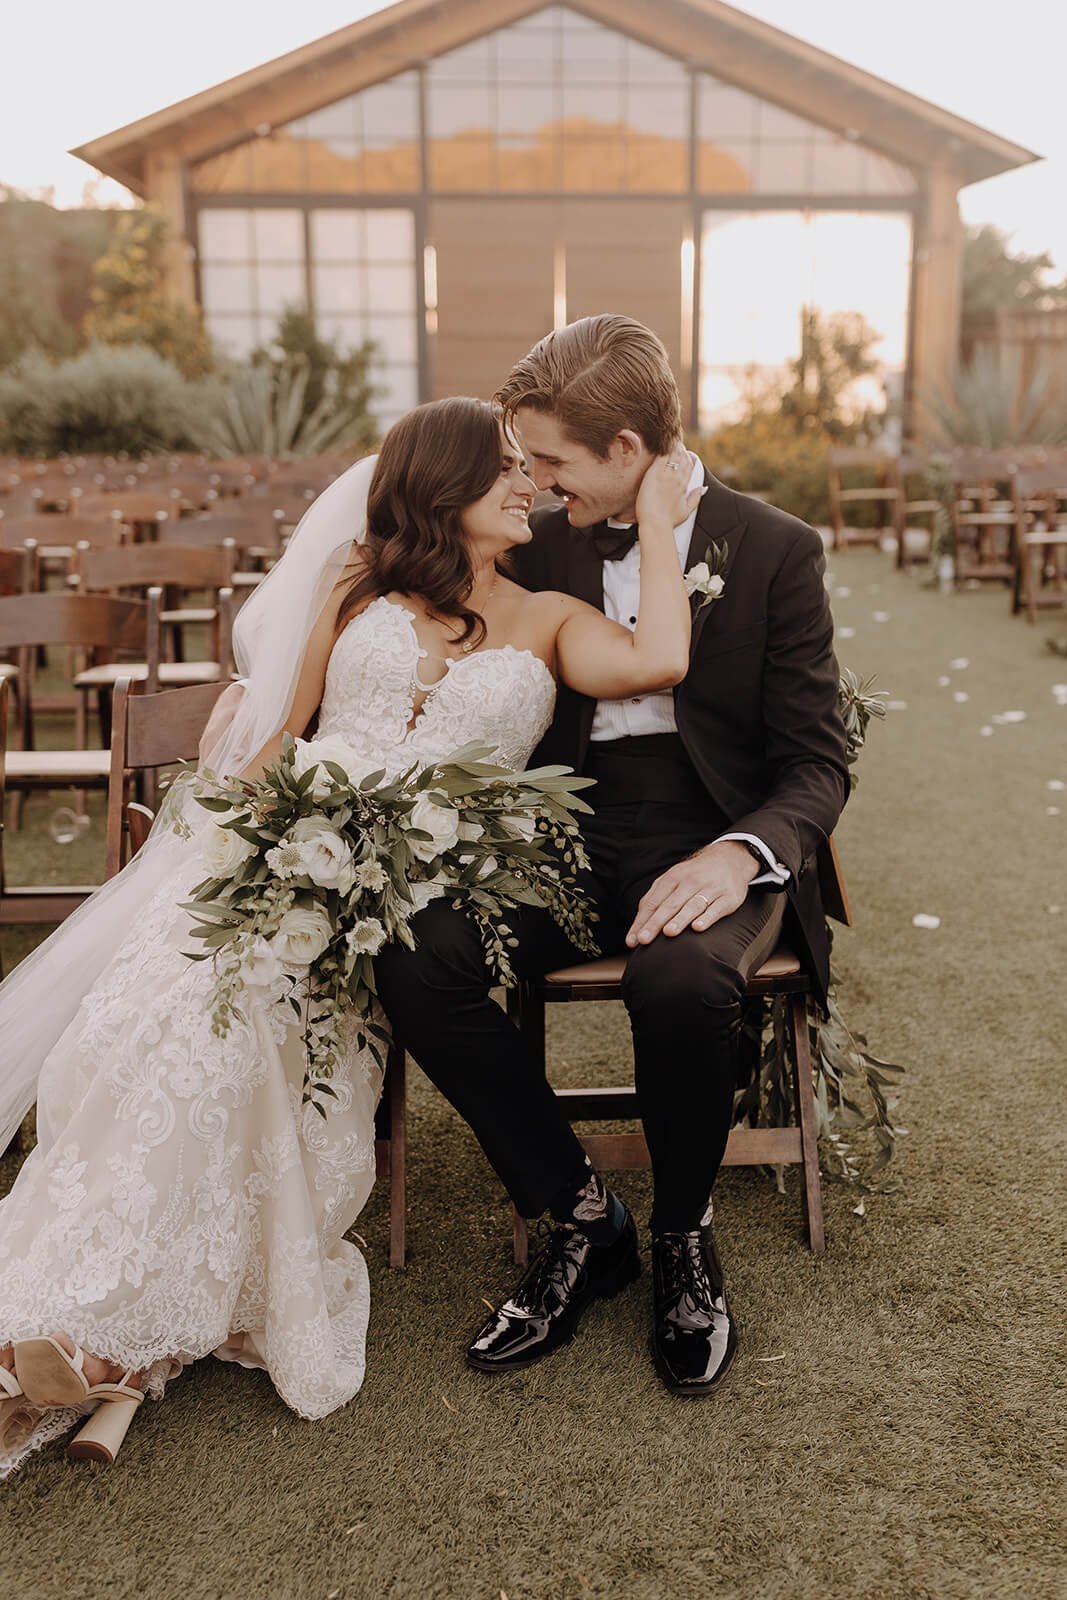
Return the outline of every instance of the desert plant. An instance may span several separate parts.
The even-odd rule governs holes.
[[[1001,354],[979,346],[969,363],[957,367],[948,385],[925,393],[921,397],[931,425],[931,440],[943,446],[972,446],[988,449],[1019,445],[1067,445],[1067,421],[1061,389],[1043,366],[1025,381],[1017,354]]]
[[[218,457],[248,454],[298,458],[334,453],[360,453],[373,438],[364,393],[354,397],[341,395],[336,373],[327,373],[321,400],[310,411],[306,403],[310,372],[307,360],[300,358],[276,365],[258,360],[234,367],[205,386],[204,410],[198,433],[199,445]]]
[[[0,376],[0,449],[19,455],[52,457],[62,454],[125,452],[132,454],[195,447],[200,407],[200,389],[154,351],[143,347],[113,348],[95,343],[80,355],[53,365],[41,352],[31,352]]]

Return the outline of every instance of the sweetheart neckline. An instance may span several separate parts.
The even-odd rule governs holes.
[[[478,658],[500,653],[528,657],[542,668],[555,688],[556,680],[545,660],[527,647],[518,647],[510,644],[477,649],[459,658],[440,658],[447,661],[446,673],[430,687],[436,689],[444,682],[455,667],[464,665]],[[399,613],[406,619],[418,659],[426,658],[429,654],[420,644],[415,626],[416,614],[398,602],[392,601],[385,596],[379,596],[358,615],[366,615],[376,605],[384,605]],[[358,620],[357,615],[348,626]],[[417,670],[413,675],[417,678]]]

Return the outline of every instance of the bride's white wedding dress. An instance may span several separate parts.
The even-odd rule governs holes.
[[[38,1089],[43,1123],[54,1137],[29,1155],[0,1211],[0,1345],[62,1329],[93,1355],[144,1373],[146,1392],[156,1397],[184,1364],[211,1353],[266,1369],[285,1402],[304,1417],[319,1418],[352,1398],[363,1383],[369,1292],[366,1264],[346,1237],[374,1183],[374,1114],[382,1074],[368,1053],[348,1051],[327,1119],[300,1102],[305,1058],[298,1028],[281,1009],[246,999],[246,1020],[221,1039],[210,1030],[211,965],[188,961],[190,918],[178,905],[207,873],[195,838],[184,861],[144,906],[45,1062]],[[552,718],[556,684],[544,663],[530,652],[507,647],[477,651],[455,662],[414,715],[421,652],[409,610],[380,598],[346,625],[330,656],[317,734],[342,737],[367,763],[392,774],[443,758],[471,741],[490,746],[502,764],[521,769]],[[77,1420],[74,1411],[42,1412],[32,1434],[0,1455],[0,1475]],[[235,1334],[246,1335],[238,1356],[220,1348]]]

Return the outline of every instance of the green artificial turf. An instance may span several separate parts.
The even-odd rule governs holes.
[[[867,549],[831,557],[836,598],[840,659],[906,704],[873,730],[839,840],[857,922],[836,944],[844,1012],[880,1055],[909,1064],[897,1118],[908,1128],[886,1195],[827,1187],[828,1254],[817,1262],[803,1249],[795,1174],[783,1196],[758,1172],[727,1171],[717,1191],[717,1232],[743,1337],[737,1365],[714,1399],[683,1402],[662,1391],[648,1362],[649,1278],[590,1314],[573,1346],[528,1373],[494,1380],[464,1369],[464,1338],[513,1279],[505,1198],[465,1128],[416,1072],[412,1091],[409,1268],[386,1266],[386,1195],[377,1192],[360,1222],[375,1286],[366,1388],[347,1409],[313,1425],[288,1413],[265,1377],[206,1361],[140,1413],[113,1468],[79,1467],[48,1446],[0,1489],[0,1594],[35,1600],[242,1600],[246,1599],[580,1600],[584,1597],[859,1600],[1062,1595],[1062,1348],[1062,1094],[1067,956],[1067,797],[1047,784],[1067,781],[1067,710],[1051,693],[1067,666],[1041,649],[1046,630],[1011,618],[1003,589],[941,597],[891,569],[891,557]],[[608,1081],[628,1070],[625,1019],[616,1007],[570,1006],[550,1015],[550,1052],[560,1081]],[[8,854],[15,878],[103,849],[100,829],[62,851],[40,834],[41,801]],[[626,1176],[620,1186],[644,1223],[650,1198],[647,1178]],[[8,966],[31,939],[3,933]],[[913,927],[916,912],[941,917],[936,932]],[[1025,710],[1025,721],[994,723],[1008,710]]]

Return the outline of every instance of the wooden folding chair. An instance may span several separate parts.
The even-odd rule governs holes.
[[[1025,611],[1030,624],[1036,623],[1038,608],[1061,607],[1067,604],[1067,462],[1053,462],[1016,471],[1012,477],[1012,496],[1015,513],[1013,558],[1014,562],[1013,613]]]
[[[151,488],[87,493],[80,498],[78,509],[80,515],[101,518],[116,516],[134,530],[136,537],[141,540],[152,540],[161,521],[179,518],[182,508],[181,496],[166,490]]]
[[[17,549],[0,548],[0,596],[26,594],[36,591],[39,586],[39,568],[36,542],[30,538]],[[22,710],[23,698],[17,661],[0,660],[0,679],[8,683],[14,703],[15,723],[21,740],[25,735]]]
[[[154,778],[160,768],[196,759],[201,735],[224,685],[203,685],[157,693],[145,693],[130,679],[120,679],[115,688],[107,805],[107,877],[113,876],[143,843],[152,821],[152,811],[132,795],[141,775],[151,772]],[[394,1044],[389,1053],[381,1098],[376,1115],[375,1155],[378,1177],[390,1179],[390,1266],[403,1267],[406,1262],[406,1064],[403,1050]]]
[[[1013,584],[1015,575],[1016,509],[1008,487],[1020,463],[1017,453],[1000,450],[963,449],[952,456],[953,483],[952,522],[954,576],[957,587],[970,583],[995,582]]]
[[[25,659],[41,644],[134,651],[147,655],[148,672],[154,677],[158,661],[158,591],[153,591],[145,602],[66,594],[29,594],[0,598],[0,650],[11,648],[19,651],[20,679],[26,681]],[[6,815],[6,800],[9,792],[15,800],[30,792],[69,787],[82,794],[84,790],[107,787],[110,763],[108,750],[87,749],[83,740],[79,748],[39,751],[24,743],[23,749],[7,749],[9,684],[1,682],[3,697],[0,713],[0,820]],[[6,885],[0,853],[0,922],[11,924],[59,922],[91,893],[91,885]]]
[[[913,453],[900,455],[895,462],[894,475],[901,495],[897,503],[897,568],[905,568],[911,564],[925,563],[929,557],[936,517],[941,508],[941,502],[932,498],[909,498],[909,490],[914,484],[923,487],[929,459],[924,455]],[[907,534],[914,523],[929,519],[929,526],[923,530],[928,536],[925,546],[908,549]]]
[[[232,541],[210,546],[176,544],[168,541],[121,548],[112,552],[77,546],[74,581],[79,592],[118,592],[159,587],[164,590],[164,604],[159,616],[162,627],[177,630],[195,624],[211,625],[213,653],[210,659],[185,662],[179,643],[174,652],[178,660],[161,662],[160,686],[186,685],[215,681],[228,675],[230,660],[230,612],[231,582],[236,548]],[[201,607],[182,606],[181,601],[186,591],[214,591],[214,604]],[[101,687],[116,677],[84,674],[75,679],[77,687]]]
[[[884,533],[890,532],[899,538],[900,511],[904,491],[897,480],[895,460],[891,454],[875,449],[856,447],[833,447],[827,451],[828,480],[833,549],[844,549],[849,544],[880,544]],[[878,527],[865,529],[846,528],[845,509],[853,505],[873,505],[882,509]],[[862,486],[843,484],[843,475],[851,476],[862,474],[875,481]]]
[[[746,985],[745,1001],[778,1001],[785,1007],[787,1043],[791,1064],[798,1124],[785,1127],[736,1126],[731,1130],[722,1164],[740,1166],[797,1164],[803,1168],[802,1205],[808,1243],[813,1254],[823,1254],[825,1245],[808,1010],[812,980],[784,938]],[[600,958],[545,974],[543,980],[521,983],[507,992],[509,1014],[545,1061],[545,1007],[549,1004],[621,1000],[626,956]],[[625,1087],[557,1088],[555,1092],[573,1122],[636,1119],[639,1115],[635,1088]],[[581,1135],[581,1141],[594,1166],[610,1170],[648,1169],[651,1161],[643,1132]],[[819,853],[818,868],[826,913],[846,926],[853,924],[835,847],[831,839]],[[513,1207],[513,1243],[516,1263],[525,1264],[529,1247],[526,1221]]]

